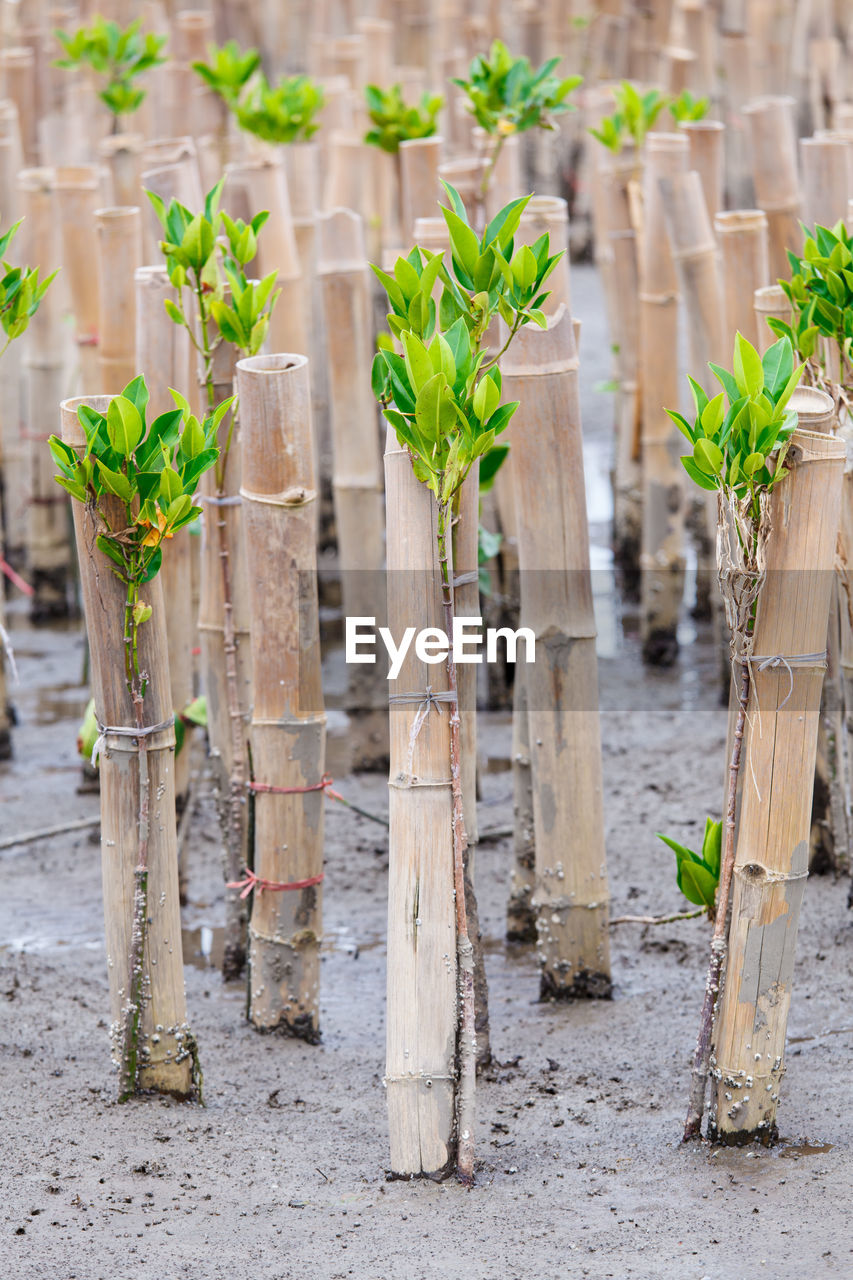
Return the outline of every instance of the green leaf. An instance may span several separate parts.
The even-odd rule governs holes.
[[[736,402],[741,396],[739,386],[730,372],[712,362],[708,365],[722,386],[730,403]]]
[[[734,378],[741,395],[757,396],[764,387],[764,372],[761,359],[756,350],[742,334],[738,332],[735,339],[733,370]]]
[[[693,456],[697,467],[707,476],[720,476],[723,466],[723,452],[716,443],[709,439],[700,437],[695,443]]]
[[[430,444],[437,444],[457,420],[446,378],[443,373],[438,373],[429,379],[418,392],[415,413],[416,422],[419,430],[426,441]]]
[[[679,889],[690,902],[696,905],[705,907],[709,909],[713,908],[717,885],[717,878],[703,865],[692,862],[684,861],[679,863],[677,880]]]
[[[411,386],[416,394],[434,377],[434,371],[431,359],[425,346],[419,337],[410,331],[402,333],[402,340],[405,352],[405,364]]]
[[[143,434],[144,427],[142,418],[135,404],[123,396],[117,396],[109,403],[107,414],[107,430],[109,441],[113,449],[123,458],[132,455]]]
[[[453,256],[462,267],[467,275],[469,282],[472,282],[480,256],[480,246],[476,235],[472,229],[452,210],[447,209],[442,206],[442,212],[450,234]]]
[[[719,488],[718,483],[707,475],[703,474],[696,465],[693,459],[688,456],[682,456],[681,461],[689,477],[702,489],[714,492]]]
[[[495,479],[509,452],[509,445],[496,445],[481,456],[479,467],[479,486],[480,492],[486,492],[493,487]]]
[[[473,398],[473,409],[480,422],[484,422],[489,419],[497,407],[500,397],[500,393],[492,378],[487,374],[478,382]]]
[[[723,821],[715,821],[708,816],[706,823],[702,852],[702,858],[712,875],[719,879],[721,864]]]
[[[163,469],[160,482],[159,497],[165,500],[166,504],[172,503],[183,494],[183,485],[180,477],[174,469],[168,466]]]

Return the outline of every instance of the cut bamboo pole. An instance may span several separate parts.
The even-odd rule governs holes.
[[[524,210],[515,239],[516,244],[532,244],[545,233],[549,235],[549,251],[551,255],[562,252],[564,256],[548,279],[549,295],[541,307],[547,315],[555,314],[563,304],[571,314],[569,247],[569,224],[567,203],[562,197],[533,195]]]
[[[23,162],[28,166],[36,166],[38,162],[37,133],[38,119],[35,100],[35,62],[33,51],[26,47],[8,47],[0,51],[0,78],[4,86],[4,96],[14,102],[19,120]]]
[[[783,1067],[799,912],[807,874],[811,800],[828,619],[840,515],[845,445],[831,436],[798,428],[785,461],[791,473],[772,493],[766,575],[756,617],[750,718],[745,749],[749,767],[743,788],[736,857],[726,982],[714,1031],[713,1092],[709,1133],[722,1142],[773,1141]],[[762,668],[761,657],[777,655],[777,661]]]
[[[96,166],[62,167],[56,170],[55,196],[62,238],[62,264],[67,280],[74,320],[79,363],[79,384],[81,389],[100,385],[97,353],[100,323],[99,263],[96,240],[96,211],[102,206],[100,174]]]
[[[325,337],[319,282],[317,278],[317,214],[320,208],[320,152],[316,143],[291,143],[283,150],[288,188],[291,195],[292,224],[300,273],[302,307],[312,388],[312,419],[315,444],[321,464],[318,470],[318,490],[325,476],[321,462],[329,450],[329,401],[328,374],[324,354]]]
[[[445,663],[430,666],[420,661],[411,647],[396,678],[390,685],[389,856],[386,1069],[391,1168],[399,1176],[438,1175],[448,1168],[454,1156],[454,1104],[456,1073],[457,969],[451,803],[449,708],[426,701],[427,690],[446,695],[449,683]],[[437,509],[431,492],[414,477],[410,458],[389,429],[385,455],[389,630],[399,640],[406,627],[443,627],[444,618],[437,547]]]
[[[800,155],[803,175],[804,217],[807,226],[812,230],[817,224],[831,228],[836,222],[845,219],[848,199],[853,188],[853,149],[846,138],[831,136],[816,136],[800,139]]]
[[[708,213],[712,219],[724,206],[725,168],[725,126],[722,122],[713,120],[701,120],[683,123],[680,127],[687,136],[689,145],[689,168],[699,173]]]
[[[438,171],[444,148],[444,138],[437,136],[401,142],[399,149],[399,158],[401,226],[405,251],[412,242],[415,220],[420,217],[434,216],[442,193],[438,176]]]
[[[138,823],[144,758],[147,769],[149,803],[146,946],[143,955],[139,1088],[187,1098],[194,1090],[194,1041],[186,1020],[177,865],[174,778],[174,729],[171,720],[168,656],[163,600],[159,577],[146,584],[145,596],[153,611],[150,620],[139,628],[139,660],[149,679],[143,706],[144,724],[153,727],[169,720],[167,727],[140,739],[110,733],[111,728],[134,727],[138,722],[124,676],[125,591],[102,552],[96,548],[97,517],[89,506],[75,502],[73,513],[91,661],[91,684],[97,713],[106,730],[100,761],[101,848],[107,955],[114,1042],[121,1036],[124,1012],[134,984],[131,966],[138,855]],[[65,400],[61,407],[61,437],[74,448],[85,448],[85,435],[77,419],[77,407],[85,403],[105,415],[109,401],[107,396]],[[106,514],[121,522],[125,513],[119,500],[107,497],[101,500]]]
[[[744,29],[734,29],[723,24],[720,37],[720,44],[724,108],[724,119],[727,127],[726,164],[726,187],[729,203],[735,207],[748,207],[756,201],[750,158],[749,132],[743,113],[746,104],[757,90],[753,85],[754,77],[751,40]]]
[[[369,380],[372,343],[370,285],[361,221],[357,214],[341,208],[318,218],[319,248],[318,276],[321,284],[327,345],[324,361],[328,369],[333,450],[332,482],[343,610],[344,617],[381,617],[384,613],[384,521],[381,467],[375,403]],[[388,763],[387,684],[382,664],[349,664],[346,709],[351,718],[352,768],[384,768]]]
[[[149,419],[174,409],[170,388],[181,390],[188,366],[190,343],[186,328],[173,323],[165,313],[164,302],[168,299],[177,304],[178,298],[165,266],[143,266],[135,272],[136,304],[136,367],[145,378],[149,393]],[[196,620],[192,612],[191,581],[191,528],[185,527],[175,533],[164,555],[161,572],[168,646],[172,710],[178,715],[193,699],[192,649],[195,643]],[[175,757],[175,790],[178,812],[183,811],[190,780],[190,744],[185,740],[184,749]]]
[[[101,140],[98,146],[98,155],[110,172],[112,187],[112,203],[116,206],[130,206],[139,205],[141,198],[141,189],[140,178],[144,145],[144,138],[140,133],[114,134]]]
[[[101,391],[105,394],[116,394],[136,376],[135,291],[134,279],[136,269],[142,265],[142,225],[140,207],[105,207],[96,211],[97,250],[100,322],[98,356]]]
[[[801,199],[797,165],[797,148],[794,115],[795,100],[787,97],[768,97],[753,101],[743,108],[750,134],[756,203],[768,216],[770,271],[774,279],[788,274],[787,250],[799,253],[802,247],[802,233],[800,225]]]
[[[578,390],[578,365],[571,317],[565,308],[550,318],[547,331],[522,329],[504,359],[504,385],[507,398],[521,402],[513,421],[513,478],[517,501],[522,624],[534,631],[537,653],[526,669],[534,815],[536,879],[533,904],[537,912],[542,997],[609,996],[611,988],[608,929],[609,897],[605,860],[597,672]]]
[[[759,341],[759,324],[754,305],[755,290],[768,286],[770,279],[768,229],[767,218],[763,210],[736,210],[716,214],[714,225],[721,256],[723,320],[723,349],[731,352],[734,348],[735,333],[740,332],[755,347]]]
[[[513,732],[512,755],[513,790],[513,860],[507,909],[507,940],[530,943],[537,941],[536,916],[533,901],[535,886],[535,838],[532,772],[530,753],[528,699],[525,664],[517,664],[513,686]]]
[[[310,506],[316,499],[307,357],[296,355],[255,356],[237,363],[237,380],[243,436],[243,513],[248,561],[249,605],[256,623],[251,630],[254,688],[251,730],[254,803],[254,873],[261,881],[289,887],[278,890],[255,884],[249,932],[249,1017],[258,1030],[284,1032],[315,1043],[319,1038],[319,988],[322,909],[325,724],[321,681],[314,517]]]
[[[793,321],[791,304],[780,284],[763,286],[754,291],[754,306],[758,341],[757,346],[761,356],[778,339],[767,323],[768,318],[776,318],[789,324]]]
[[[643,228],[638,247],[640,287],[640,335],[643,507],[641,566],[641,627],[644,660],[655,665],[670,666],[678,655],[677,627],[683,593],[685,560],[684,545],[685,496],[684,472],[679,460],[681,438],[664,411],[663,405],[678,405],[680,396],[677,356],[678,301],[676,273],[665,231],[663,203],[659,182],[663,178],[675,179],[687,171],[688,139],[681,133],[647,134],[643,195]]]

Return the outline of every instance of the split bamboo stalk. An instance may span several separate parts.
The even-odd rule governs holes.
[[[254,872],[262,880],[290,886],[287,890],[254,888],[249,934],[249,1018],[259,1030],[284,1032],[315,1043],[319,1038],[319,988],[322,909],[325,725],[321,679],[314,520],[311,505],[316,499],[311,423],[310,382],[307,357],[295,355],[255,356],[237,363],[237,380],[244,445],[241,495],[248,561],[249,604],[255,624],[251,630],[254,694],[251,728],[254,804]]]
[[[608,928],[609,896],[605,860],[598,683],[582,453],[577,357],[571,318],[565,307],[550,319],[547,331],[522,329],[504,359],[504,386],[507,397],[521,402],[513,421],[513,477],[517,499],[522,625],[532,629],[538,651],[526,670],[535,834],[536,907],[542,997],[609,996],[611,988]],[[543,521],[543,512],[551,513],[552,525]]]
[[[713,1093],[709,1132],[722,1142],[771,1141],[775,1135],[799,914],[807,873],[811,800],[828,619],[840,515],[845,448],[841,440],[799,427],[785,461],[792,474],[772,493],[766,575],[756,617],[750,718],[745,747],[749,768],[743,787],[735,867],[726,982],[714,1030]],[[778,655],[782,659],[762,669],[760,657]]]
[[[714,226],[721,253],[723,321],[723,349],[728,352],[734,349],[735,333],[740,332],[755,347],[759,343],[759,324],[754,305],[755,290],[766,287],[770,282],[768,226],[767,218],[763,210],[734,210],[716,214]]]
[[[800,153],[803,177],[804,207],[804,219],[809,229],[817,225],[831,227],[846,216],[847,203],[853,188],[853,149],[846,138],[831,136],[817,136],[800,140]]]
[[[451,809],[450,736],[448,708],[425,700],[428,690],[447,696],[447,664],[425,665],[410,648],[396,681],[391,682],[389,800],[389,886],[387,981],[386,1084],[392,1172],[405,1176],[436,1175],[447,1169],[453,1159],[456,1076],[457,966]],[[385,454],[389,629],[398,640],[407,626],[442,628],[444,619],[437,545],[437,509],[431,492],[415,478],[409,457],[390,429]]]
[[[35,622],[66,616],[69,611],[68,581],[70,568],[70,552],[68,532],[68,501],[53,480],[54,464],[46,445],[65,384],[65,347],[62,320],[62,295],[59,289],[50,288],[28,326],[24,348],[25,390],[25,435],[29,442],[30,472],[27,531],[28,566],[33,593],[29,613]],[[23,202],[26,262],[40,267],[44,279],[59,261],[59,233],[53,189],[55,173],[49,168],[23,169],[17,179]]]
[[[343,612],[345,617],[382,617],[384,613],[384,524],[382,478],[375,403],[370,384],[372,337],[370,285],[361,221],[357,214],[341,209],[320,216],[318,276],[321,284],[327,345],[324,361],[328,369],[333,450],[332,482]],[[352,768],[383,768],[388,761],[387,683],[381,663],[349,665],[346,708],[351,718]]]
[[[108,970],[114,1042],[119,1034],[134,981],[132,970],[134,903],[137,889],[138,833],[142,780],[146,769],[149,801],[146,947],[143,957],[139,1087],[187,1098],[194,1090],[194,1043],[186,1018],[178,883],[173,762],[175,738],[173,724],[140,740],[110,733],[109,729],[136,726],[136,714],[124,677],[125,592],[103,553],[95,547],[96,517],[89,507],[75,501],[73,514],[91,659],[91,685],[98,717],[107,728],[100,760],[101,848]],[[162,593],[158,577],[145,585],[146,599],[154,612],[139,632],[139,666],[148,673],[148,687],[143,706],[144,725],[156,726],[171,719],[167,642]],[[61,407],[61,437],[74,448],[84,449],[86,440],[75,411],[83,403],[105,415],[109,401],[107,396],[65,400]],[[125,512],[118,499],[102,498],[104,511],[121,521]]]
[[[678,310],[677,278],[665,231],[663,201],[659,184],[660,178],[674,179],[687,171],[688,141],[682,133],[647,134],[643,194],[643,228],[638,247],[640,293],[639,366],[641,373],[643,508],[641,567],[641,623],[644,660],[657,665],[672,665],[678,654],[677,628],[684,583],[684,544],[685,488],[678,433],[664,411],[663,405],[678,405],[680,394],[677,358]]]
[[[754,306],[758,341],[757,346],[761,356],[777,339],[767,323],[768,318],[776,318],[790,324],[792,320],[791,304],[780,284],[764,286],[755,290],[754,297]]]
[[[67,278],[72,310],[75,322],[75,335],[78,351],[80,388],[100,386],[97,353],[100,323],[100,299],[95,212],[102,206],[100,174],[96,166],[77,167],[61,167],[56,170],[55,196],[62,238],[62,262]]]
[[[186,328],[173,324],[165,312],[164,302],[168,299],[177,304],[177,292],[171,284],[166,266],[145,266],[137,269],[135,276],[136,300],[136,368],[145,378],[149,393],[149,416],[153,418],[174,408],[170,387],[181,391],[189,362],[189,338]],[[169,657],[171,706],[177,716],[193,698],[192,648],[195,642],[195,618],[192,612],[191,583],[191,536],[189,526],[174,533],[163,559],[161,574]],[[178,811],[183,811],[190,780],[190,742],[185,741],[184,748],[175,756],[175,792]]]
[[[680,127],[688,137],[689,147],[689,169],[699,172],[708,213],[712,219],[724,206],[725,166],[725,143],[726,127],[722,122],[713,120],[701,120],[682,123]]]
[[[98,356],[102,394],[118,394],[136,375],[135,293],[134,278],[136,269],[142,265],[142,225],[140,207],[134,206],[96,209],[97,251],[100,322]]]
[[[409,248],[416,218],[434,216],[441,192],[438,175],[438,170],[444,147],[444,138],[437,136],[400,142],[399,151],[401,225],[404,248]]]
[[[797,151],[794,115],[795,100],[787,97],[766,97],[747,104],[743,109],[750,135],[756,203],[768,216],[770,270],[773,278],[786,276],[788,271],[787,249],[799,254],[802,247],[802,233],[799,220],[801,215],[801,198],[797,165]]]

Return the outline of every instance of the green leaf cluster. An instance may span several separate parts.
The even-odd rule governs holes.
[[[667,104],[667,109],[678,124],[700,121],[707,115],[710,105],[710,99],[706,97],[696,97],[689,90],[685,89],[676,97],[670,98]]]
[[[532,322],[544,327],[548,324],[540,308],[548,295],[543,285],[562,255],[550,255],[547,233],[531,246],[513,244],[529,195],[504,206],[479,237],[469,223],[464,205],[455,189],[445,183],[451,206],[442,208],[451,240],[451,262],[416,245],[406,258],[398,258],[392,275],[373,266],[392,307],[387,319],[398,349],[387,339],[373,360],[372,387],[401,444],[409,451],[416,476],[433,491],[442,507],[451,501],[477,458],[491,458],[497,436],[506,429],[518,403],[501,404],[502,386],[499,359],[521,327]],[[510,333],[502,350],[490,359],[482,349],[487,329],[497,314],[503,319]],[[442,288],[438,307],[432,294]]]
[[[715,901],[720,875],[722,840],[722,822],[707,817],[701,854],[697,854],[669,837],[658,833],[658,837],[672,849],[677,859],[677,886],[690,903],[706,908],[709,916],[713,918]]]
[[[793,347],[787,337],[779,339],[762,357],[739,332],[736,336],[732,373],[713,363],[708,365],[723,389],[711,399],[691,376],[690,380],[696,415],[692,424],[675,410],[665,410],[691,445],[692,453],[680,459],[691,479],[703,489],[728,491],[748,503],[754,519],[758,520],[761,492],[767,492],[787,474],[783,464],[789,439],[797,424],[797,415],[786,406],[802,374],[803,366],[795,367]]]
[[[553,116],[575,108],[567,100],[569,94],[582,83],[583,77],[573,76],[561,79],[553,74],[560,61],[559,57],[550,58],[537,70],[533,69],[527,56],[514,57],[501,40],[494,40],[489,55],[477,55],[470,65],[468,79],[457,78],[452,81],[467,95],[469,109],[479,125],[492,135],[506,135],[535,128],[554,128]]]
[[[261,57],[257,49],[241,50],[236,41],[230,40],[221,46],[212,45],[208,47],[209,62],[196,61],[191,64],[193,71],[230,106],[239,98],[241,92],[261,66]]]
[[[601,120],[599,128],[589,130],[590,134],[614,153],[619,153],[626,143],[633,143],[639,152],[647,134],[653,127],[662,110],[667,106],[669,99],[660,90],[652,89],[642,93],[628,81],[623,81],[613,91],[615,106],[614,112]]]
[[[819,337],[824,337],[838,348],[843,371],[842,378],[848,385],[853,384],[853,237],[842,220],[831,229],[817,225],[812,233],[804,226],[805,241],[802,256],[788,252],[792,280],[779,280],[792,306],[793,326],[774,318],[768,318],[768,324],[774,333],[791,341],[804,360],[816,358]]]
[[[418,104],[409,106],[404,101],[400,84],[396,84],[385,91],[373,84],[365,87],[365,96],[370,121],[374,127],[365,134],[365,142],[392,154],[397,154],[400,142],[432,136],[437,132],[437,117],[443,105],[443,98],[439,95],[423,94]]]
[[[96,15],[89,27],[80,27],[72,34],[60,29],[54,31],[66,54],[53,64],[67,69],[88,65],[108,82],[98,95],[114,115],[130,114],[138,109],[145,97],[145,92],[133,83],[142,73],[166,60],[161,53],[168,37],[141,33],[142,20],[138,19],[123,29],[114,21]]]
[[[12,341],[23,334],[55,276],[55,271],[44,281],[39,281],[39,268],[16,267],[2,258],[21,225],[21,219],[0,237],[0,257],[4,272],[0,280],[0,320],[6,339],[0,354],[4,352]]]
[[[320,126],[315,118],[324,103],[324,92],[321,86],[305,75],[282,78],[274,88],[261,73],[232,104],[236,119],[241,128],[270,143],[283,144],[310,140]]]

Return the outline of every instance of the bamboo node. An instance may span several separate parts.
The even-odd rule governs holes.
[[[787,672],[789,680],[789,689],[787,694],[776,710],[781,710],[789,700],[793,693],[794,687],[793,668],[827,670],[827,650],[815,653],[785,656],[780,654],[769,656],[749,654],[736,656],[736,661],[745,664],[757,664],[757,672],[762,672],[780,667],[784,667]]]

